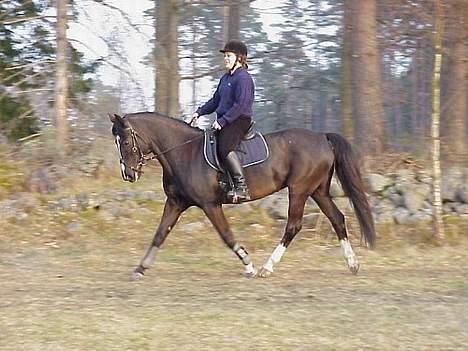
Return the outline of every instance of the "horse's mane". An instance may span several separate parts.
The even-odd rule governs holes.
[[[124,115],[124,118],[129,118],[133,119],[133,118],[154,117],[169,120],[176,123],[185,128],[187,128],[196,131],[201,131],[199,128],[193,127],[184,121],[180,119],[163,114],[155,111],[156,112],[143,112],[129,113]]]

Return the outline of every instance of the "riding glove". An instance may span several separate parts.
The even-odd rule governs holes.
[[[219,124],[217,120],[215,120],[212,125],[212,128],[216,130],[221,130],[222,126]]]

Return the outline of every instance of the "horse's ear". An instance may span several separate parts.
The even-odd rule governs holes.
[[[128,128],[128,123],[124,118],[117,114],[112,114],[108,113],[108,114],[110,121],[114,124],[118,123],[119,124],[123,127],[126,128]]]

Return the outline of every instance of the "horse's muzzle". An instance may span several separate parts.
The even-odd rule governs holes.
[[[131,170],[130,174],[128,173],[127,172],[128,166],[127,168],[125,164],[121,159],[120,163],[121,173],[122,178],[124,181],[128,181],[132,183],[137,181],[139,178],[139,172],[132,167]]]

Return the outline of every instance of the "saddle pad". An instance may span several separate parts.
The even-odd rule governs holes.
[[[247,140],[242,140],[241,143],[236,151],[243,167],[244,168],[264,162],[269,156],[269,151],[268,146],[263,136],[260,132],[255,132],[255,136]],[[213,168],[220,171],[219,163],[216,151],[217,143],[215,135],[210,131],[205,131],[204,140],[204,157],[207,163]]]

